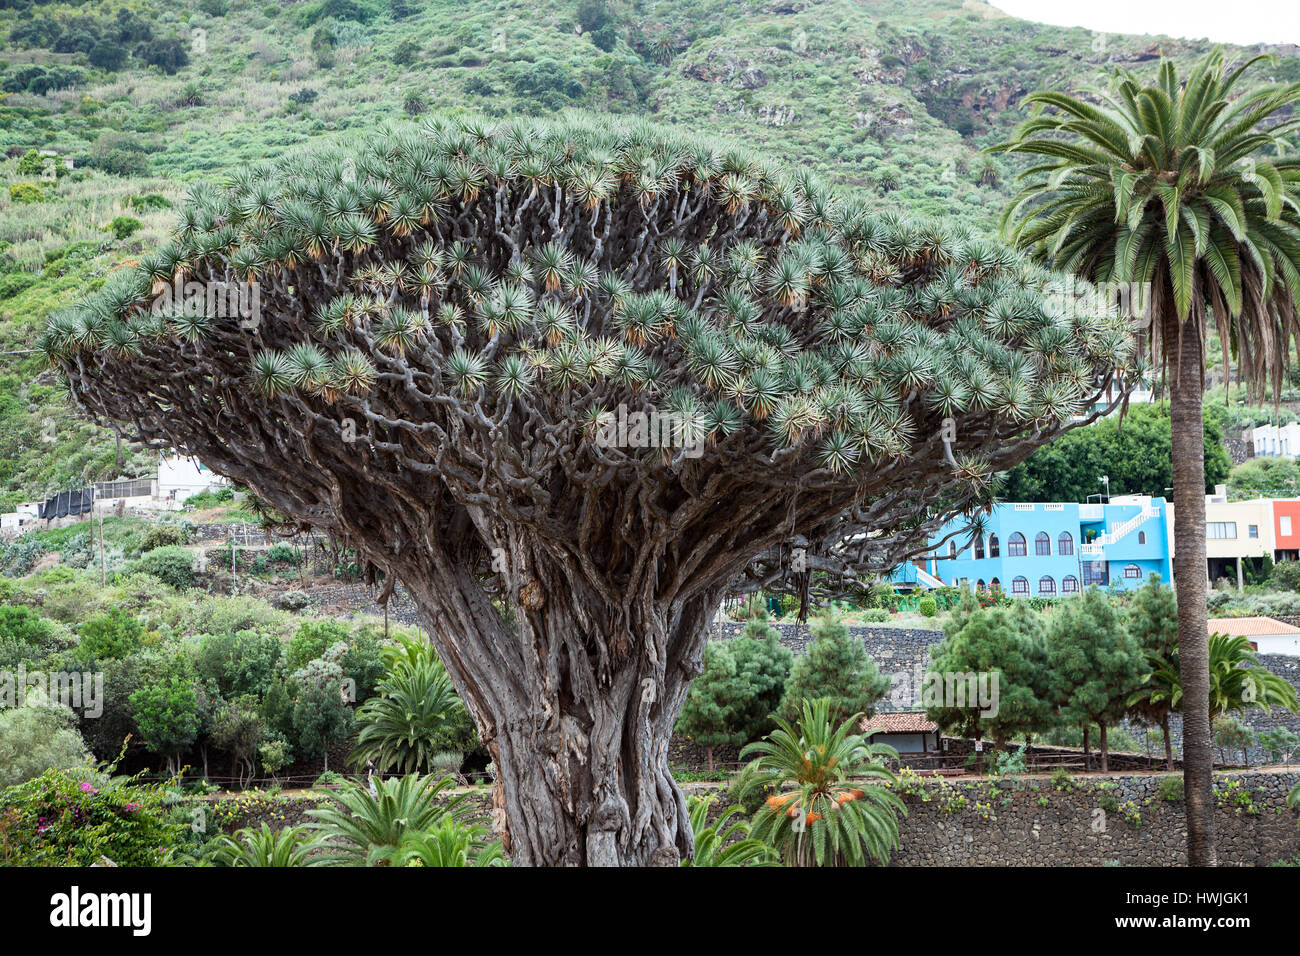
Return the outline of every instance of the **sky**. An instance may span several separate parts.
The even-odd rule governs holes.
[[[1103,33],[1158,34],[1190,39],[1207,38],[1212,41],[1246,45],[1257,43],[1300,43],[1300,0],[1168,0],[1087,0],[1083,2],[1068,0],[990,0],[993,6],[1019,18],[1056,25],[1081,27]]]

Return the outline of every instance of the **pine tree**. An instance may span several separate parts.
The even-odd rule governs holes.
[[[814,638],[806,653],[794,661],[780,709],[782,718],[793,724],[802,712],[803,701],[827,697],[830,701],[831,722],[838,724],[856,712],[869,716],[874,712],[873,705],[890,690],[891,680],[880,673],[859,638],[855,638],[839,616],[831,612],[814,623],[811,628]]]
[[[1100,730],[1101,771],[1108,771],[1107,727],[1124,717],[1130,696],[1140,685],[1147,671],[1145,657],[1138,643],[1130,633],[1112,602],[1095,588],[1057,609],[1051,619],[1048,632],[1048,667],[1061,721],[1084,728],[1085,755],[1090,725],[1096,723]]]

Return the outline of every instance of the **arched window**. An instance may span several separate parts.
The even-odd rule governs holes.
[[[986,590],[986,582],[982,579],[978,579],[976,585],[976,591],[982,592]]]
[[[950,558],[955,558],[957,555],[957,546],[955,541],[949,541],[948,546],[948,553]]]
[[[1125,566],[1123,574],[1124,578],[1129,579],[1141,579],[1141,571],[1140,567],[1134,564]]]
[[[989,538],[989,558],[999,558],[999,541],[996,534],[991,534]]]
[[[985,559],[985,546],[983,536],[976,538],[974,546],[974,556],[976,560]]]
[[[1074,555],[1074,541],[1072,535],[1068,532],[1062,532],[1058,537],[1058,554],[1063,556]]]
[[[1013,579],[1011,593],[1014,595],[1029,595],[1029,583],[1027,579],[1021,575]]]
[[[1138,545],[1146,545],[1146,534],[1143,530],[1138,533]]]
[[[1041,532],[1036,535],[1035,544],[1035,552],[1036,556],[1051,556],[1051,536],[1044,532]]]
[[[1027,556],[1027,544],[1025,536],[1018,532],[1011,534],[1008,540],[1008,557]]]
[[[1061,588],[1061,593],[1078,593],[1079,589],[1079,581],[1074,575],[1067,575],[1062,579]]]
[[[1054,596],[1056,593],[1056,585],[1054,579],[1049,576],[1042,576],[1038,583],[1038,594],[1041,596]]]

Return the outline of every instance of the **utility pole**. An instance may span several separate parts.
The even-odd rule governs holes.
[[[103,518],[103,508],[99,506],[98,511],[99,539],[99,545],[101,568],[101,587],[106,586],[106,569],[104,539]]]

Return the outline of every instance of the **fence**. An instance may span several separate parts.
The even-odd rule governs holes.
[[[96,499],[109,499],[153,496],[154,480],[151,476],[142,478],[126,479],[94,483],[94,491]]]

